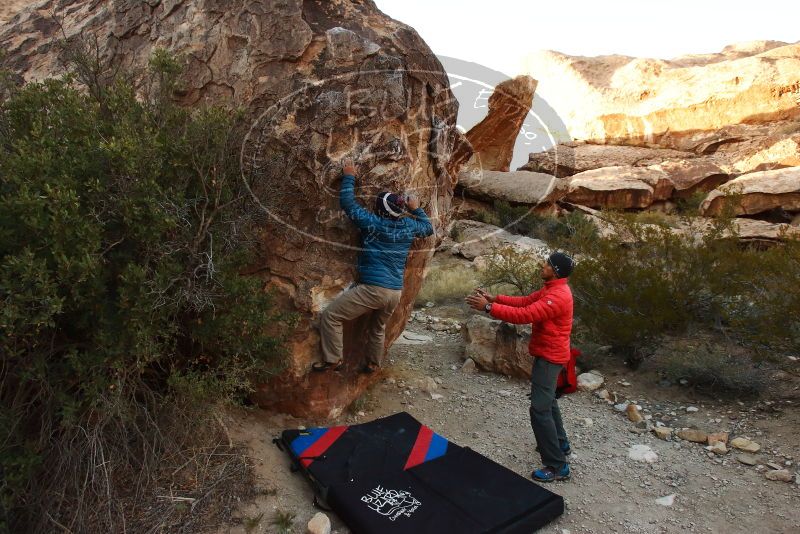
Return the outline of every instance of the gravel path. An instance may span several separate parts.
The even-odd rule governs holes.
[[[568,507],[563,517],[540,532],[548,534],[617,532],[632,533],[702,532],[721,533],[800,532],[800,486],[796,483],[768,481],[763,472],[771,468],[746,466],[735,460],[736,451],[719,458],[697,444],[681,441],[662,441],[651,433],[635,434],[635,425],[603,401],[585,392],[562,398],[561,407],[574,452],[571,461],[573,475],[570,481],[551,484],[548,488],[564,497]],[[429,344],[392,346],[386,377],[358,403],[357,414],[344,415],[338,422],[357,423],[404,410],[462,446],[467,446],[527,477],[538,461],[528,418],[527,382],[490,374],[461,372],[463,345],[460,335],[430,332],[413,323],[410,330],[433,337]],[[762,445],[758,463],[777,463],[795,473],[795,459],[800,460],[800,445],[797,438],[800,419],[796,405],[789,404],[779,409],[768,403],[755,407],[745,404],[696,403],[697,413],[686,413],[687,404],[671,400],[669,392],[659,392],[637,381],[637,373],[609,378],[607,386],[644,407],[644,413],[666,414],[674,427],[693,426],[710,431],[729,430],[736,435],[746,435]],[[253,410],[230,414],[231,437],[248,443],[253,451],[259,485],[266,490],[255,502],[242,506],[240,521],[261,516],[261,520],[248,522],[249,532],[277,532],[270,522],[277,510],[295,512],[294,532],[305,533],[307,521],[317,512],[311,505],[312,491],[302,476],[289,473],[287,459],[270,441],[283,429],[305,424],[292,418]],[[639,444],[649,446],[659,457],[652,465],[628,459],[629,447]],[[436,400],[419,386],[437,381]],[[248,532],[242,523],[218,531],[237,534]],[[335,533],[350,531],[331,513]],[[656,499],[675,494],[672,506],[657,505]]]

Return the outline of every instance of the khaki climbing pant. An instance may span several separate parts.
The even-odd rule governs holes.
[[[343,358],[343,323],[361,316],[367,313],[373,313],[367,329],[365,343],[366,343],[368,363],[372,365],[380,366],[384,349],[385,329],[387,321],[399,303],[401,295],[401,290],[395,290],[367,284],[357,284],[347,290],[334,300],[321,314],[320,324],[321,347],[324,361],[334,364]]]

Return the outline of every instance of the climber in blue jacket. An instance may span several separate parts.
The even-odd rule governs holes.
[[[354,192],[355,170],[352,161],[347,160],[344,165],[340,195],[341,208],[361,232],[361,251],[357,259],[358,282],[339,296],[322,312],[320,320],[320,332],[323,361],[315,363],[312,368],[316,371],[338,370],[343,362],[343,322],[354,319],[366,313],[374,312],[365,342],[367,347],[367,363],[362,367],[361,372],[371,373],[380,368],[384,347],[385,324],[400,301],[407,255],[415,238],[423,238],[433,234],[432,224],[415,196],[381,192],[375,198],[375,214],[367,210],[356,201]]]

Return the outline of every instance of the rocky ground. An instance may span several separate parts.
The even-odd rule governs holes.
[[[672,437],[665,441],[634,424],[611,404],[592,393],[580,392],[562,399],[561,406],[574,451],[571,459],[573,479],[548,486],[566,499],[566,514],[541,532],[556,534],[602,532],[651,533],[678,532],[797,532],[800,527],[800,487],[796,481],[796,463],[800,458],[800,445],[796,437],[800,422],[800,411],[793,400],[724,402],[694,395],[691,389],[677,385],[657,385],[647,375],[610,364],[602,369],[607,389],[616,393],[618,404],[638,404],[651,424],[662,423],[670,427],[729,432],[731,438],[746,436],[762,447],[752,458],[733,448],[725,455],[714,454],[699,444]],[[414,321],[407,328],[419,339],[408,344],[395,344],[390,351],[385,377],[336,423],[357,423],[405,410],[454,442],[470,447],[526,477],[537,464],[532,433],[528,423],[527,381],[486,373],[462,371],[464,347],[461,334],[434,330]],[[261,493],[255,502],[243,505],[235,524],[223,528],[220,533],[279,532],[271,522],[279,512],[294,513],[293,532],[305,532],[307,522],[316,512],[309,483],[300,475],[289,473],[287,458],[270,442],[283,429],[311,423],[258,410],[230,413],[229,426],[232,438],[250,445]],[[431,315],[466,317],[468,312],[457,305],[426,310]],[[651,463],[630,458],[633,446],[647,446],[658,458]],[[784,468],[795,477],[793,482],[770,481],[765,474]],[[332,513],[333,532],[350,532]]]

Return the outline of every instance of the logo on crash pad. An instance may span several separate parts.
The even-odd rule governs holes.
[[[361,498],[361,501],[367,503],[370,509],[389,518],[392,522],[402,516],[409,517],[422,504],[407,491],[385,489],[381,486],[377,486],[366,495]]]

